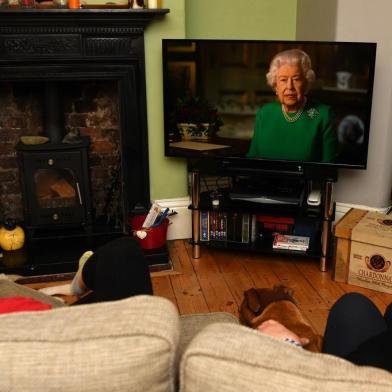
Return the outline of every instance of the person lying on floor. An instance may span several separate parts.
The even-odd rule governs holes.
[[[124,237],[114,240],[100,247],[94,252],[88,251],[83,254],[79,261],[79,268],[70,284],[42,289],[39,291],[49,295],[56,293],[74,295],[79,298],[73,305],[119,300],[136,295],[152,295],[153,293],[148,264],[139,243],[131,237]],[[51,309],[50,305],[44,304],[32,298],[20,297],[0,298],[0,313],[7,313],[16,311],[37,310]]]
[[[324,335],[322,352],[343,358],[357,365],[372,366],[387,370],[392,372],[392,303],[387,306],[384,316],[369,298],[359,293],[346,293],[337,300],[330,310]],[[258,330],[274,338],[285,341],[300,347],[306,346],[308,339],[300,337],[275,320],[268,320],[258,326]]]
[[[139,244],[136,240],[130,237],[124,237],[112,241],[100,247],[93,253],[86,252],[81,259],[78,271],[75,276],[71,284],[71,292],[81,298],[74,304],[91,303],[118,300],[137,295],[145,294],[152,295],[153,293],[149,270],[147,261]],[[81,296],[89,291],[87,295]]]

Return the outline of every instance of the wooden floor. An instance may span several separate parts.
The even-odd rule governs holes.
[[[346,292],[358,291],[364,294],[370,298],[382,312],[392,300],[392,295],[332,281],[330,271],[322,273],[319,269],[319,261],[315,259],[224,251],[202,247],[202,257],[198,259],[192,259],[192,248],[187,240],[176,240],[169,243],[172,261],[180,273],[171,275],[159,276],[153,276],[153,282],[154,294],[168,298],[177,306],[180,314],[226,311],[238,316],[238,308],[243,298],[243,292],[249,288],[272,287],[277,284],[282,284],[294,290],[294,297],[302,311],[319,333],[323,334],[329,309],[338,298]]]

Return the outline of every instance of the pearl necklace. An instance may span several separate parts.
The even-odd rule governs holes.
[[[306,97],[303,103],[297,112],[293,117],[290,117],[284,109],[283,104],[281,106],[282,113],[284,117],[287,122],[295,122],[299,119],[302,114],[306,104]]]

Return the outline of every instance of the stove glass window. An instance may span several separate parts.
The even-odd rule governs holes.
[[[68,208],[73,207],[78,203],[79,199],[78,184],[72,170],[67,168],[62,168],[60,169],[40,169],[35,172],[34,177],[34,181],[35,185],[37,202],[40,208]]]

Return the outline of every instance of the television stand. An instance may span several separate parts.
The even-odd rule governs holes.
[[[319,268],[322,272],[327,270],[327,262],[330,252],[332,232],[331,228],[335,213],[335,203],[333,197],[334,184],[337,180],[337,169],[313,168],[307,169],[299,173],[290,173],[284,170],[271,172],[269,168],[266,173],[262,169],[245,172],[243,167],[238,174],[233,169],[227,169],[211,165],[189,168],[191,193],[192,227],[192,258],[201,258],[201,247],[206,246],[223,249],[233,249],[256,252],[290,254],[297,254],[309,257],[319,257]],[[275,249],[272,245],[274,235],[283,228],[282,234],[303,236],[303,232],[308,233],[310,240],[310,247],[305,251]],[[230,177],[235,185],[227,189],[222,189],[215,191],[219,196],[219,204],[213,202],[210,192],[200,192],[200,179],[201,175],[217,175]],[[233,218],[239,216],[246,217],[239,230],[248,230],[246,238],[235,238]],[[316,182],[320,188],[321,200],[318,205],[312,205],[307,202],[307,198]],[[276,233],[264,229],[269,226],[264,222],[258,222],[271,217],[275,220]],[[290,184],[285,189],[279,189],[279,184]],[[261,184],[261,188],[257,190],[257,184]],[[260,231],[260,224],[264,225]]]

